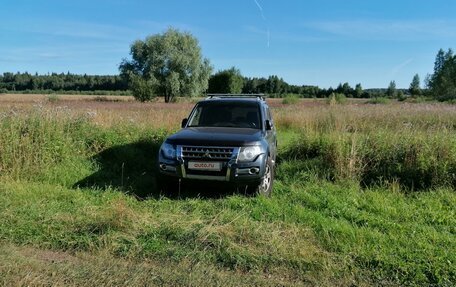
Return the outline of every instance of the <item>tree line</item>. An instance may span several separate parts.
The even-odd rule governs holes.
[[[118,75],[80,75],[68,73],[55,73],[42,75],[35,73],[36,74],[24,73],[14,73],[6,72],[0,75],[0,92],[4,93],[9,92],[40,91],[71,91],[75,92],[80,91],[84,92],[93,91],[128,91],[128,84],[123,78]]]
[[[209,78],[208,93],[264,93],[271,97],[282,97],[291,94],[304,98],[325,98],[335,94],[342,94],[347,97],[354,98],[365,98],[385,96],[388,89],[363,89],[360,83],[353,87],[348,83],[341,83],[335,88],[322,89],[317,86],[305,85],[295,85],[289,84],[281,78],[276,75],[272,75],[267,78],[261,77],[243,77],[239,69],[233,67],[229,69],[219,71]],[[402,93],[407,93],[407,90],[398,90]]]
[[[17,92],[93,92],[101,91],[110,92],[121,92],[130,93],[131,85],[127,79],[119,75],[82,75],[67,73],[38,74],[6,72],[0,75],[0,93]],[[347,83],[341,84],[336,88],[322,89],[316,86],[302,85],[291,85],[276,75],[272,75],[268,77],[245,77],[240,74],[239,70],[235,68],[220,71],[210,76],[208,80],[208,86],[207,93],[262,93],[267,94],[272,97],[281,97],[288,94],[294,94],[304,98],[322,98],[327,97],[332,93],[342,93],[347,95],[347,97],[369,97],[369,93],[363,90],[359,83],[354,89]],[[147,100],[148,96],[148,92],[146,88],[143,97]]]
[[[293,94],[303,98],[322,98],[329,97],[332,93],[343,94],[348,97],[359,98],[367,98],[388,95],[395,98],[395,94],[388,93],[386,89],[370,89],[364,90],[359,83],[353,89],[348,83],[340,84],[335,88],[323,89],[317,86],[303,85],[291,85],[276,75],[272,75],[268,77],[246,77],[242,76],[239,70],[233,67],[229,69],[220,71],[210,76],[208,80],[208,86],[207,93],[263,93],[273,97],[283,97],[284,95]],[[112,93],[121,92],[124,94],[130,93],[131,84],[126,78],[119,75],[82,75],[67,73],[55,73],[42,75],[38,74],[6,72],[0,75],[0,93],[17,92],[102,92]],[[146,88],[144,97],[146,101],[149,96]],[[406,90],[400,90],[399,93],[406,93]]]

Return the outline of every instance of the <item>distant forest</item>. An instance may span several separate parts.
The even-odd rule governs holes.
[[[13,73],[7,72],[0,75],[0,93],[63,93],[86,94],[102,94],[129,95],[130,93],[127,81],[119,75],[82,75],[67,73],[38,74],[22,73]],[[298,95],[304,98],[322,98],[327,97],[334,93],[344,94],[348,97],[361,98],[366,98],[375,96],[385,94],[386,89],[375,89],[363,90],[359,84],[353,89],[348,83],[342,84],[335,88],[323,89],[316,86],[301,85],[303,86],[289,84],[277,76],[274,75],[267,78],[253,78],[243,77],[242,90],[243,93],[265,93],[272,97],[282,97],[291,94]]]
[[[13,92],[28,93],[50,93],[55,92],[64,93],[68,92],[73,93],[86,93],[90,94],[98,92],[101,94],[107,93],[120,94],[128,94],[128,83],[118,75],[80,75],[68,73],[55,73],[42,75],[26,73],[11,73],[7,72],[0,76],[0,93],[9,93]]]

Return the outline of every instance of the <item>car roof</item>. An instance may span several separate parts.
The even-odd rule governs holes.
[[[261,104],[266,104],[264,96],[264,94],[208,94],[207,98],[201,101],[202,102],[257,102]]]

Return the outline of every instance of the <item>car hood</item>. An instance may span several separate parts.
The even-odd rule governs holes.
[[[262,138],[262,131],[257,129],[222,127],[194,127],[182,129],[176,133],[167,138],[167,143],[178,145],[213,146],[233,146],[254,145],[259,143]]]

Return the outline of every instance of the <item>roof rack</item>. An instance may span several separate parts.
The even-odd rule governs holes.
[[[209,99],[214,98],[257,98],[264,101],[266,96],[262,93],[258,94],[233,94],[215,93],[210,93],[212,94],[207,94],[207,98]]]

